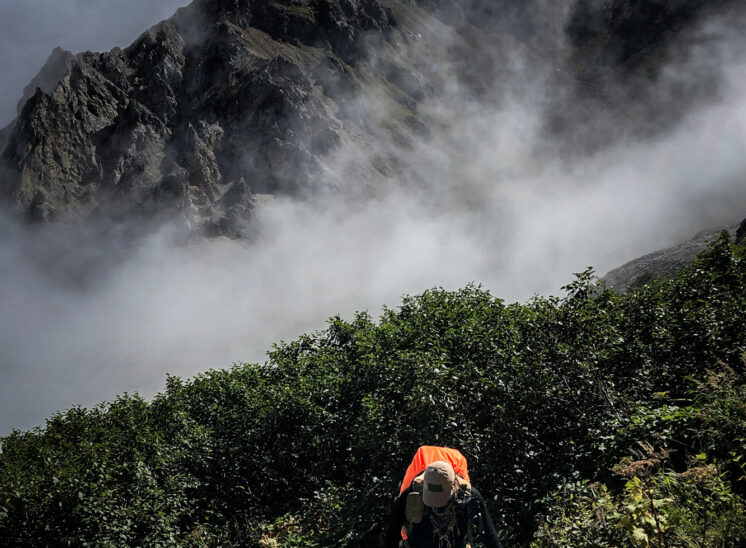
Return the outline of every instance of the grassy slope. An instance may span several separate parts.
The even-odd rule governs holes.
[[[716,470],[736,509],[744,492],[732,490],[746,446],[742,436],[744,419],[742,350],[746,345],[746,253],[723,236],[693,267],[674,278],[623,296],[594,287],[590,271],[577,276],[562,298],[537,298],[526,304],[507,304],[474,286],[453,292],[436,289],[405,299],[397,310],[386,310],[377,321],[362,312],[349,322],[333,317],[325,330],[276,346],[267,363],[205,373],[189,381],[169,378],[166,390],[150,403],[128,394],[93,410],[73,409],[50,418],[43,430],[15,433],[3,439],[0,460],[0,545],[219,545],[310,546],[376,545],[407,461],[421,443],[457,446],[467,455],[473,480],[485,496],[508,544],[528,543],[538,529],[540,546],[579,545],[601,533],[586,507],[565,506],[571,487],[590,502],[607,490],[609,500],[598,512],[624,508],[624,496],[635,498],[633,477],[610,471],[645,440],[657,456],[664,449],[676,450],[644,473],[645,493],[654,491],[659,477],[692,469],[690,456],[705,454],[705,464]],[[605,534],[611,544],[640,534],[638,525],[620,517]],[[712,369],[727,377],[727,391],[706,382]],[[672,405],[682,412],[673,419],[664,419]],[[583,479],[595,481],[598,491],[589,492]],[[644,533],[658,543],[659,528]]]

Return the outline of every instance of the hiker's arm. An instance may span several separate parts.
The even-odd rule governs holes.
[[[485,503],[483,498],[477,489],[472,487],[472,496],[478,500],[480,508],[481,517],[481,521],[479,534],[481,541],[485,544],[487,548],[502,548],[502,545],[498,537],[497,532],[493,524]]]
[[[393,507],[388,529],[385,538],[385,548],[398,548],[401,537],[401,529],[405,522],[406,518],[406,499],[410,489],[408,489],[398,497]]]

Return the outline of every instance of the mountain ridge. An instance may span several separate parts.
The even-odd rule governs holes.
[[[235,238],[247,235],[257,193],[306,195],[350,189],[365,196],[414,176],[406,169],[406,148],[429,140],[434,131],[447,131],[425,105],[453,78],[485,101],[499,101],[499,87],[516,56],[532,70],[564,81],[578,79],[596,64],[588,43],[608,34],[630,17],[628,11],[592,6],[593,2],[579,2],[568,27],[587,57],[578,75],[555,71],[551,58],[541,59],[542,46],[526,38],[526,32],[497,25],[500,18],[478,1],[320,0],[198,0],[151,28],[126,48],[103,53],[55,51],[24,92],[18,117],[0,136],[3,176],[0,193],[23,217],[35,221],[72,221],[89,217],[108,218],[136,214],[179,218],[190,230]],[[680,32],[703,10],[700,2],[689,2],[685,18],[671,2],[656,0],[663,16],[679,17]],[[618,63],[629,73],[628,54],[617,57],[599,53],[608,83]],[[624,100],[602,100],[609,90],[601,86],[589,99],[603,110]],[[552,107],[551,125],[560,133],[567,124],[560,104]],[[664,25],[657,49],[675,39]],[[657,35],[646,26],[644,48]],[[382,117],[372,105],[384,105]],[[596,132],[591,122],[582,132]],[[345,163],[334,163],[344,151]],[[574,94],[559,101],[576,100]]]

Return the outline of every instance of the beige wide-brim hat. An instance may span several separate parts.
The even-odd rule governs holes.
[[[435,461],[428,466],[425,471],[423,481],[423,502],[426,506],[438,508],[445,506],[449,501],[453,494],[453,485],[455,478],[455,473],[450,463],[443,461]]]

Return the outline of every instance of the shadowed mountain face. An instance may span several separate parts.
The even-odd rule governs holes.
[[[289,194],[303,196],[342,191],[368,195],[416,176],[408,172],[406,150],[449,129],[430,107],[452,81],[483,101],[498,102],[515,71],[529,72],[560,89],[547,108],[547,131],[576,143],[599,140],[620,111],[629,119],[629,102],[635,101],[633,121],[650,121],[649,107],[660,113],[655,101],[638,101],[641,92],[656,84],[656,70],[667,62],[667,47],[706,13],[704,2],[600,2],[583,0],[570,8],[539,0],[524,3],[444,0],[198,0],[148,31],[126,49],[103,53],[54,51],[39,74],[24,91],[17,120],[1,132],[0,192],[26,219],[71,221],[95,216],[174,216],[184,220],[190,230],[213,235],[245,237],[257,194]],[[579,131],[564,106],[580,102],[589,114],[606,113]],[[678,94],[690,99],[717,85],[715,81],[678,85]]]

